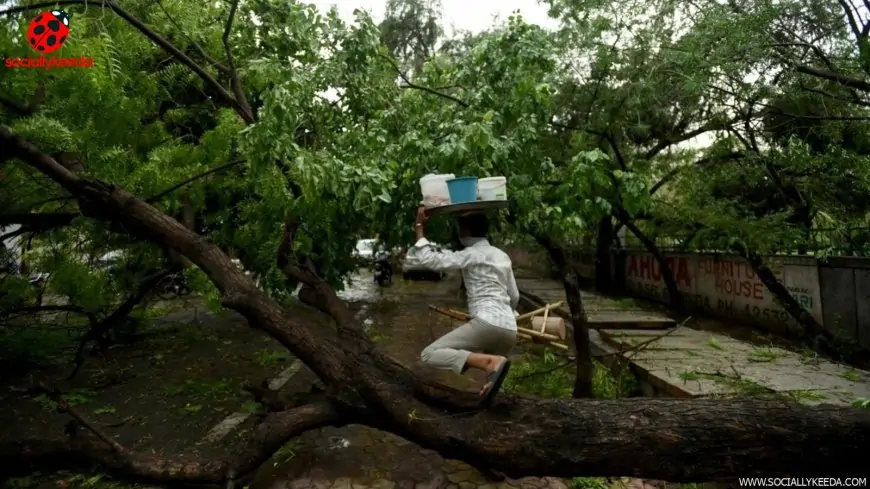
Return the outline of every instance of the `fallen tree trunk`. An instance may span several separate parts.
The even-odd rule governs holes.
[[[632,476],[682,482],[728,480],[738,476],[803,477],[861,475],[862,464],[854,454],[870,448],[867,434],[870,424],[866,411],[826,406],[809,407],[775,401],[746,400],[677,400],[641,399],[629,401],[551,400],[506,397],[488,411],[465,417],[441,416],[436,424],[447,431],[420,436],[431,419],[418,417],[404,429],[361,412],[341,413],[326,403],[311,404],[267,415],[245,447],[226,459],[208,460],[191,457],[161,457],[127,450],[119,451],[89,435],[66,440],[38,440],[0,446],[0,462],[20,473],[40,467],[97,462],[112,471],[154,482],[221,483],[231,474],[236,477],[248,473],[294,436],[321,426],[360,423],[387,430],[475,466],[493,469],[511,477],[536,476]]]
[[[351,313],[325,282],[319,279],[309,260],[289,260],[283,271],[305,283],[322,299],[318,304],[335,320],[336,329],[321,328],[298,318],[265,295],[217,246],[121,188],[74,174],[44,153],[0,124],[0,158],[16,158],[51,178],[77,199],[83,212],[90,217],[119,223],[134,236],[177,251],[203,270],[221,293],[223,304],[241,313],[251,326],[268,333],[308,366],[326,385],[324,404],[308,405],[268,415],[261,425],[262,440],[252,439],[250,453],[262,454],[278,448],[288,437],[325,424],[358,423],[389,431],[449,457],[459,459],[481,469],[495,469],[509,476],[637,476],[674,481],[726,480],[737,476],[811,476],[853,473],[864,466],[854,454],[870,450],[870,411],[831,406],[811,407],[761,400],[548,400],[501,396],[492,408],[482,411],[477,407],[478,395],[441,386],[407,369],[378,350]],[[73,447],[78,456],[97,460],[116,470],[144,478],[168,481],[215,482],[234,477],[237,467],[245,467],[245,460],[234,463],[170,460],[137,454],[104,441],[109,451],[82,444]],[[272,428],[269,420],[294,419],[307,409],[314,411],[303,420]]]

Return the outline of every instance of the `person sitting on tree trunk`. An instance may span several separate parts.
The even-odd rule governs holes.
[[[482,404],[488,405],[500,389],[510,367],[509,355],[516,343],[517,327],[515,310],[519,297],[510,257],[503,251],[491,245],[486,238],[489,226],[486,216],[479,214],[465,214],[458,217],[459,234],[463,249],[457,252],[439,250],[425,238],[425,224],[428,218],[424,207],[419,207],[415,226],[417,242],[406,254],[411,264],[440,271],[461,270],[470,314],[472,319],[429,345],[421,352],[421,361],[428,366],[462,375],[470,366],[487,372],[487,382],[479,393],[484,397]]]

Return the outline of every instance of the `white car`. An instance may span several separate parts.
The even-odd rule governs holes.
[[[445,273],[430,269],[426,267],[411,265],[408,264],[407,260],[403,258],[402,267],[403,278],[406,280],[412,279],[433,280],[440,280],[446,275]],[[432,245],[441,248],[447,248],[433,242]],[[402,256],[406,258],[406,253]]]
[[[364,261],[369,262],[374,260],[374,250],[376,242],[376,239],[364,239],[358,241],[353,252],[353,256]]]

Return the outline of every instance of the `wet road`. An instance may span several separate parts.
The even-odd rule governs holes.
[[[497,483],[490,483],[478,472],[462,462],[444,459],[436,453],[389,434],[360,426],[350,426],[338,429],[330,428],[308,433],[285,450],[285,459],[268,464],[260,472],[251,487],[255,489],[503,489],[511,488],[567,489],[565,481],[554,478],[528,478]],[[398,276],[391,287],[380,288],[374,282],[370,272],[361,272],[352,279],[346,289],[339,294],[343,299],[359,304],[370,335],[389,354],[399,361],[414,368],[421,368],[417,360],[420,352],[427,344],[460,324],[428,309],[429,303],[464,310],[465,306],[459,295],[459,278],[454,274],[439,282],[405,281]],[[444,372],[442,380],[456,387],[469,388],[479,386],[483,377],[460,377]]]

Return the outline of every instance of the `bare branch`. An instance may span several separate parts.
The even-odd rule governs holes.
[[[655,146],[645,153],[644,158],[651,159],[670,146],[684,142],[708,132],[716,130],[725,130],[740,118],[733,118],[725,123],[713,122],[707,123],[701,127],[672,138],[667,138],[660,141]]]
[[[409,88],[423,91],[449,100],[463,107],[468,108],[470,105],[466,102],[452,95],[424,86],[415,84],[410,81],[393,59],[385,55],[378,55],[389,62],[406,85],[399,86],[402,88]]]
[[[213,66],[225,74],[230,74],[230,69],[207,54],[200,44],[187,34],[173,17],[169,13],[163,4],[161,0],[156,0],[157,4],[167,18],[179,31],[183,35],[190,41],[194,49],[202,56],[204,60],[208,62],[210,66]]]
[[[232,54],[229,39],[234,19],[237,11],[239,0],[230,0],[232,1],[228,18],[225,27],[222,39],[225,49],[231,85],[233,91],[240,110],[244,112],[243,118],[250,123],[257,120],[249,104],[242,88],[237,69]]]
[[[144,200],[149,203],[153,203],[158,201],[176,190],[204,177],[229,169],[239,164],[244,162],[244,160],[236,160],[199,174],[189,178],[162,191]]]
[[[117,327],[127,318],[132,311],[161,280],[172,272],[172,269],[163,269],[149,275],[144,278],[135,292],[134,292],[109,315],[97,323],[92,322],[90,328],[80,340],[75,356],[74,368],[67,379],[72,379],[79,371],[85,362],[85,349],[88,343],[103,338],[108,332]]]
[[[870,93],[870,82],[869,82],[827,70],[804,65],[795,65],[794,69],[801,73],[835,82],[846,87],[853,88],[865,92]]]

